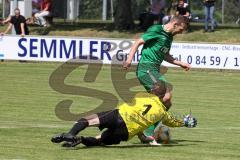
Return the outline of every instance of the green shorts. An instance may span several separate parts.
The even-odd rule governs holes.
[[[148,92],[150,92],[154,84],[154,82],[151,78],[147,71],[148,70],[137,70],[136,75],[137,73],[137,77],[140,82]],[[158,81],[160,81],[167,82],[165,78],[161,73],[160,75],[160,72],[156,70],[152,70],[150,71],[154,78]]]

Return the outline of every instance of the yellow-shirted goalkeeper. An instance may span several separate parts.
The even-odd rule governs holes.
[[[87,117],[83,118],[76,122],[72,129],[67,133],[58,134],[51,139],[52,143],[60,143],[64,141],[63,147],[73,147],[81,143],[87,146],[92,146],[107,145],[118,144],[122,141],[126,141],[129,140],[136,135],[143,132],[147,128],[160,120],[164,124],[170,127],[184,127],[182,126],[191,127],[195,127],[197,123],[196,119],[188,116],[183,119],[185,120],[178,120],[173,117],[167,112],[168,108],[166,108],[158,97],[152,94],[146,93],[138,93],[135,97],[131,104],[123,103],[125,104],[120,105],[118,109],[113,110],[99,113],[91,115]],[[78,133],[86,128],[92,126],[99,127],[100,130],[107,128],[101,135],[99,138],[91,137],[77,137]]]
[[[128,132],[129,137],[127,138],[129,139],[141,132],[142,132],[151,125],[152,125],[159,121],[163,121],[163,123],[171,127],[180,127],[184,126],[184,122],[181,120],[177,120],[170,116],[168,112],[166,111],[167,109],[159,99],[158,97],[152,94],[144,93],[139,93],[141,94],[137,94],[132,104],[122,104],[119,108],[119,113],[121,116],[126,125]]]

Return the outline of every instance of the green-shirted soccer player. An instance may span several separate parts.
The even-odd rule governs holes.
[[[191,68],[190,64],[179,61],[175,59],[171,56],[169,52],[172,44],[173,38],[176,34],[180,34],[187,28],[188,24],[188,19],[184,17],[179,15],[172,18],[168,24],[164,25],[154,25],[149,28],[133,45],[130,51],[129,56],[127,60],[123,65],[123,69],[128,69],[131,65],[132,60],[139,46],[143,45],[141,53],[141,58],[138,64],[137,71],[136,70],[137,77],[140,82],[148,92],[152,92],[152,88],[156,82],[155,83],[151,77],[152,76],[159,82],[166,87],[166,95],[162,98],[162,102],[167,106],[171,106],[172,88],[165,78],[160,72],[160,66],[163,61],[166,61],[172,64],[179,66],[183,68],[187,71]],[[153,131],[157,125],[148,128]],[[150,71],[151,75],[149,75]]]

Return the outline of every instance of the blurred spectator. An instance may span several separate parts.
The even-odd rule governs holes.
[[[41,6],[41,0],[32,0],[32,13],[35,14],[39,12],[40,12]]]
[[[152,25],[155,24],[162,24],[162,20],[164,16],[163,11],[162,13],[164,6],[165,8],[166,1],[164,0],[151,0],[151,6],[150,11],[146,12],[140,14],[139,19],[140,23],[139,25],[141,29],[146,30]]]
[[[166,3],[166,1],[164,0],[151,0],[151,14],[152,14],[154,18],[154,22],[152,23],[157,24],[162,23],[162,19],[164,16],[163,12],[162,12],[165,7]]]
[[[207,32],[208,30],[208,22],[210,18],[211,24],[211,30],[209,31],[214,32],[215,21],[214,18],[215,4],[215,0],[204,0],[204,4],[205,20],[205,27],[204,32]]]
[[[51,0],[43,0],[41,4],[41,10],[40,12],[35,14],[35,16],[37,23],[38,24],[45,27],[47,26],[46,16],[47,17],[51,16],[52,10],[52,4]]]
[[[26,23],[29,24],[33,24],[35,20],[35,19],[34,15],[41,10],[40,9],[40,8],[42,0],[32,0],[32,15],[33,13],[32,17],[27,19]],[[6,19],[1,21],[0,24],[6,24],[10,22],[12,15],[9,15]],[[10,7],[10,3],[9,1],[11,0],[6,0],[6,5],[9,9]],[[9,8],[8,6],[9,3]]]
[[[40,22],[37,23],[37,19],[35,18],[35,14],[40,12],[42,0],[32,0],[32,17],[27,19],[27,22],[25,23],[30,24],[34,24],[36,22],[38,25],[39,23]]]
[[[14,26],[15,31],[17,35],[22,35],[20,36],[29,35],[29,31],[27,26],[25,17],[20,14],[20,11],[17,7],[14,11],[15,15],[10,17],[9,24],[9,25],[5,32],[0,34],[4,35],[2,34],[7,34],[12,28]]]
[[[29,30],[27,26],[25,17],[20,14],[20,11],[17,7],[14,11],[15,16],[10,16],[4,21],[7,23],[9,23],[9,25],[5,32],[0,34],[2,35],[0,36],[4,36],[3,35],[8,33],[12,28],[14,26],[15,31],[16,35],[21,35],[23,38],[25,35],[29,35]],[[21,60],[18,62],[27,62],[22,60]],[[3,61],[5,60],[0,60]]]
[[[176,15],[181,15],[187,17],[188,19],[192,18],[190,16],[190,12],[189,5],[188,4],[183,1],[185,0],[179,0],[178,3],[176,11]]]
[[[164,7],[165,7],[166,3],[166,1],[164,0],[151,0],[151,13],[157,15],[159,15]]]

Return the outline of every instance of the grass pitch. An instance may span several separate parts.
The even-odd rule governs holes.
[[[174,85],[174,93],[173,106],[170,111],[180,114],[187,114],[191,108],[193,115],[197,117],[199,123],[197,128],[191,129],[183,128],[171,129],[172,135],[172,144],[156,147],[151,147],[140,144],[137,138],[131,140],[115,146],[87,148],[81,145],[75,149],[65,149],[50,142],[50,138],[57,133],[67,131],[74,123],[61,120],[55,115],[55,108],[56,104],[65,99],[69,99],[73,100],[73,104],[71,108],[71,113],[81,113],[94,108],[100,104],[102,100],[74,95],[69,95],[56,92],[49,85],[49,78],[52,72],[61,65],[58,63],[36,63],[0,62],[0,69],[0,160],[16,159],[33,160],[39,159],[43,160],[76,159],[93,160],[97,159],[102,160],[115,160],[122,159],[126,160],[137,159],[142,160],[157,159],[180,160],[209,160],[213,159],[224,160],[236,160],[240,158],[240,141],[239,137],[240,133],[239,105],[240,101],[240,72],[224,72],[209,70],[193,70],[187,73],[181,70],[170,68],[165,77]],[[64,83],[76,86],[83,86],[111,93],[119,98],[110,79],[110,66],[104,66],[94,83],[83,82],[83,78],[86,71],[86,67],[81,67],[73,71]],[[99,130],[91,128],[81,133],[84,135],[96,135]],[[144,90],[141,86],[136,90]],[[134,77],[134,74],[130,74],[129,77]]]

